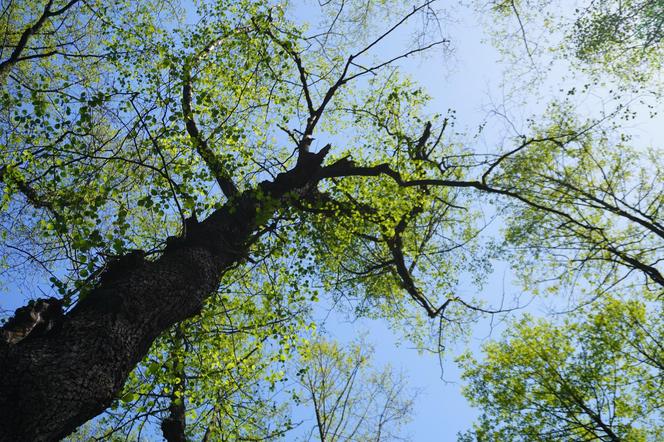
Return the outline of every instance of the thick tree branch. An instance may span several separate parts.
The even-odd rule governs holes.
[[[621,251],[614,246],[607,244],[605,247],[607,251],[614,255],[627,265],[631,267],[639,270],[642,272],[654,282],[664,289],[664,277],[659,270],[652,265],[646,264],[638,259],[631,256],[625,252]]]
[[[382,175],[388,176],[392,179],[401,187],[415,187],[438,186],[456,188],[473,188],[487,193],[503,195],[516,199],[534,208],[559,215],[568,221],[585,229],[596,230],[595,227],[580,222],[572,217],[568,214],[559,210],[534,201],[512,190],[497,188],[476,180],[467,181],[463,180],[432,179],[424,179],[404,180],[399,172],[395,170],[388,164],[384,163],[373,166],[356,166],[349,158],[344,158],[322,169],[319,175],[319,179],[332,178],[338,178],[352,176],[372,176],[376,177]]]
[[[598,197],[589,191],[580,188],[567,181],[546,175],[542,175],[541,177],[554,183],[564,188],[576,193],[597,205],[598,208],[615,214],[629,221],[636,223],[655,234],[664,240],[664,229],[656,222],[647,220],[639,217],[621,208],[617,205],[612,204],[604,199]]]
[[[404,248],[402,236],[409,222],[414,219],[422,212],[422,208],[415,206],[408,214],[404,215],[395,228],[394,235],[386,239],[385,241],[393,258],[391,262],[394,266],[403,287],[413,300],[423,307],[430,318],[440,317],[444,318],[446,309],[454,302],[458,302],[465,307],[474,311],[490,314],[495,314],[510,311],[512,309],[486,309],[469,304],[457,296],[450,297],[443,302],[439,307],[435,307],[417,286],[413,278],[412,273],[414,265],[407,266],[404,254]]]
[[[192,109],[192,81],[189,67],[185,66],[183,74],[182,99],[181,102],[186,129],[193,143],[195,148],[209,169],[225,196],[230,198],[238,194],[238,190],[226,168],[209,146],[206,139],[202,135],[194,119],[194,113]]]
[[[6,79],[6,74],[12,66],[21,61],[39,57],[49,56],[55,54],[54,51],[42,54],[35,54],[28,56],[21,56],[25,49],[30,38],[42,28],[47,19],[63,14],[81,0],[71,0],[61,8],[56,10],[52,10],[53,0],[49,0],[45,6],[43,11],[39,18],[31,25],[26,28],[22,33],[14,49],[8,58],[0,63],[0,80]]]

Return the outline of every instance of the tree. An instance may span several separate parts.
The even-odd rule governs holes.
[[[590,62],[599,61],[612,67],[616,65],[622,69],[633,63],[637,69],[649,64],[655,65],[661,58],[663,46],[664,28],[664,5],[658,0],[638,0],[636,1],[626,1],[593,2],[586,8],[581,10],[575,21],[573,37],[578,57],[582,60]]]
[[[187,404],[180,396],[197,392],[197,384],[184,382],[189,372],[205,366],[184,364],[187,333],[192,332],[200,349],[206,347],[204,322],[185,331],[177,326],[206,310],[218,315],[230,280],[245,288],[228,298],[234,306],[253,293],[266,293],[264,304],[245,315],[255,327],[254,316],[277,311],[276,319],[299,302],[316,300],[319,290],[339,291],[357,300],[360,308],[407,324],[415,334],[428,319],[460,324],[469,316],[500,311],[456,292],[460,278],[469,276],[480,285],[488,268],[478,236],[483,227],[476,204],[479,197],[493,198],[498,208],[511,200],[530,217],[547,217],[585,224],[583,190],[570,178],[573,196],[560,208],[548,193],[520,186],[520,178],[536,170],[538,149],[562,156],[581,138],[596,131],[593,124],[574,127],[556,122],[514,139],[515,147],[483,155],[460,145],[452,132],[453,118],[424,112],[428,96],[395,68],[400,60],[444,44],[444,40],[419,39],[416,45],[382,58],[373,52],[419,16],[427,23],[436,18],[430,1],[405,11],[382,30],[362,29],[366,21],[344,2],[325,2],[322,32],[308,33],[277,4],[248,0],[218,0],[198,5],[195,24],[179,21],[180,11],[166,2],[122,3],[56,1],[8,3],[3,13],[6,37],[1,68],[3,91],[0,101],[3,265],[14,286],[47,277],[52,286],[26,285],[59,294],[27,303],[3,327],[0,354],[0,440],[51,440],[62,437],[115,403],[132,371],[143,362],[134,375],[148,374],[157,388],[169,383],[164,422],[180,435]],[[658,264],[627,249],[605,250],[620,268],[633,268],[636,262],[655,268]],[[142,401],[157,390],[135,391],[132,378],[122,398]],[[219,397],[201,396],[207,410],[226,405]],[[212,353],[219,356],[235,347],[219,346]],[[613,209],[597,203],[599,214]],[[361,4],[379,10],[382,2]],[[203,389],[211,395],[221,391],[217,387]],[[280,287],[265,292],[252,286]],[[347,34],[341,31],[359,27],[361,32]]]
[[[663,436],[661,397],[664,363],[661,350],[663,341],[661,311],[648,312],[644,303],[607,298],[578,316],[578,321],[568,317],[562,324],[526,317],[509,329],[501,341],[485,344],[486,359],[480,362],[468,353],[460,359],[468,385],[464,393],[470,402],[481,407],[482,413],[473,430],[465,434],[463,440],[507,440],[540,441],[559,440],[658,441]]]
[[[496,179],[503,188],[538,204],[514,208],[518,214],[506,223],[506,242],[515,254],[528,288],[535,289],[533,282],[547,280],[552,291],[557,292],[566,286],[573,294],[590,293],[590,297],[599,297],[604,292],[614,290],[617,285],[626,284],[646,299],[655,300],[664,295],[664,277],[659,268],[664,245],[664,232],[661,213],[664,194],[661,177],[664,166],[660,149],[632,149],[629,137],[615,135],[620,132],[614,127],[597,131],[590,130],[592,122],[581,124],[574,121],[573,111],[567,107],[554,107],[549,111],[550,123],[531,129],[543,140],[536,149],[531,149],[509,159]],[[536,266],[543,260],[548,263],[547,267]],[[585,125],[588,130],[578,130]]]
[[[608,73],[623,81],[634,82],[641,87],[657,77],[663,54],[664,21],[664,7],[660,0],[591,0],[580,2],[572,9],[568,2],[553,0],[506,0],[489,2],[493,13],[505,26],[498,27],[496,33],[508,34],[510,42],[519,41],[520,45],[510,47],[511,43],[501,44],[508,53],[518,47],[525,51],[531,62],[536,63],[548,50],[569,59],[577,59],[579,67],[600,77]],[[481,0],[480,5],[487,4]]]
[[[356,344],[345,350],[336,343],[318,340],[305,350],[298,375],[302,391],[298,396],[300,401],[313,409],[316,423],[303,440],[318,440],[322,442],[347,441],[374,441],[405,440],[399,436],[399,427],[409,420],[412,412],[413,396],[405,394],[406,387],[403,376],[396,374],[391,367],[375,372],[370,371],[372,351],[363,344]]]
[[[351,116],[370,133],[370,123],[357,112],[369,100],[393,107],[417,93],[393,76],[379,77],[359,104],[337,98],[348,84],[379,71],[396,60],[361,67],[358,63],[364,54],[387,37],[391,29],[343,59],[338,54],[343,48],[321,44],[311,52],[311,67],[304,64],[301,45],[310,44],[276,7],[250,2],[201,5],[199,25],[167,33],[156,25],[159,7],[141,6],[139,14],[124,8],[111,13],[101,5],[70,3],[60,6],[50,2],[42,9],[39,4],[9,5],[7,23],[18,17],[28,22],[5,64],[3,176],[5,213],[19,222],[5,228],[9,267],[22,255],[46,269],[69,311],[64,315],[42,316],[44,306],[57,312],[61,300],[41,301],[26,307],[3,327],[0,408],[9,424],[2,427],[4,440],[44,440],[63,436],[113,403],[131,370],[141,361],[156,338],[174,324],[199,313],[206,298],[215,291],[223,274],[250,260],[275,258],[298,248],[302,271],[312,271],[313,249],[324,259],[319,233],[329,228],[330,212],[342,220],[336,231],[366,215],[356,208],[380,202],[380,196],[357,202],[356,178],[366,174],[378,187],[399,188],[377,177],[382,169],[365,169],[338,149],[329,161],[330,145],[311,153],[313,137],[327,111],[329,123]],[[362,230],[387,234],[379,242],[383,247],[399,219],[414,211],[409,203],[374,207]],[[294,152],[282,141],[269,139],[280,123],[302,127],[298,132],[285,129],[295,144]],[[358,153],[358,159],[383,157],[390,144]],[[39,49],[61,46],[62,42],[87,52],[73,53]],[[426,3],[407,14],[397,25],[430,6]],[[359,236],[338,235],[337,241],[360,241]],[[78,36],[78,22],[93,26]],[[402,56],[422,51],[418,47]],[[415,148],[424,149],[425,138]]]

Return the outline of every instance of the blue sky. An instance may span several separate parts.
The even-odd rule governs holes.
[[[438,355],[420,352],[397,331],[392,331],[385,321],[363,319],[350,322],[346,316],[332,313],[327,319],[326,326],[329,336],[342,342],[352,342],[360,335],[375,348],[375,362],[377,366],[390,365],[405,372],[411,388],[418,391],[413,419],[404,430],[404,436],[409,436],[411,440],[420,442],[456,440],[457,432],[468,429],[477,413],[467,402],[461,394],[460,373],[452,359],[466,347],[461,344],[455,348],[450,348],[441,366]],[[473,133],[486,118],[490,94],[495,92],[501,82],[498,65],[499,55],[495,49],[481,40],[486,37],[475,17],[469,10],[463,8],[464,14],[455,13],[453,21],[443,21],[444,31],[451,39],[451,51],[433,51],[430,55],[413,58],[399,66],[424,87],[433,99],[429,110],[433,112],[446,113],[448,109],[455,109],[457,116],[457,128]],[[490,324],[487,320],[475,325],[469,348],[477,352],[482,341],[490,333]],[[518,290],[512,286],[502,287],[502,270],[498,270],[484,290],[489,293]],[[377,59],[395,56],[394,43],[398,43],[398,37],[377,48],[374,54]],[[477,293],[473,287],[467,287],[468,293]],[[401,41],[409,35],[401,35]]]
[[[449,108],[456,111],[457,129],[473,134],[481,123],[489,123],[473,147],[477,152],[497,152],[511,131],[510,122],[522,129],[527,117],[543,113],[550,101],[563,95],[560,91],[583,85],[586,79],[580,74],[574,74],[564,62],[555,63],[546,78],[536,82],[531,95],[521,94],[519,90],[523,85],[505,80],[505,73],[528,70],[528,66],[512,66],[502,61],[499,52],[489,43],[490,37],[478,14],[470,8],[453,4],[450,16],[442,21],[445,35],[451,39],[451,52],[434,51],[428,56],[410,58],[399,66],[427,90],[433,99],[429,111],[444,114]],[[420,392],[415,403],[413,419],[403,433],[415,442],[454,441],[458,432],[469,429],[478,412],[470,406],[461,393],[460,372],[453,361],[466,348],[478,355],[482,343],[490,337],[499,338],[503,323],[492,328],[487,318],[473,325],[473,336],[467,344],[461,343],[455,348],[449,348],[442,365],[437,355],[419,352],[397,332],[391,330],[384,321],[362,319],[350,323],[344,315],[332,314],[326,319],[329,336],[343,342],[351,342],[360,335],[376,348],[375,360],[377,365],[389,364],[405,371],[411,387]],[[523,310],[536,315],[548,315],[552,309],[565,310],[568,300],[564,296],[534,300],[511,282],[513,275],[506,263],[497,263],[494,273],[480,293],[471,286],[460,288],[467,293],[479,293],[485,299],[497,299],[503,292],[509,297],[521,294],[524,302],[533,301]],[[629,128],[639,146],[653,145],[664,133],[664,122],[661,117],[651,119],[640,115]],[[605,100],[606,94],[600,90],[586,96],[579,96],[575,104],[582,113],[597,117],[603,106],[610,110],[611,103]],[[374,54],[377,58],[394,56],[398,38],[378,47]],[[509,124],[502,116],[494,114],[496,109],[510,118]],[[493,226],[493,230],[498,231],[500,226]],[[521,315],[519,310],[512,317]],[[612,87],[609,82],[605,89]]]

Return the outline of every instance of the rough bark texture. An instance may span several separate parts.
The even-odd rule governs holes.
[[[153,341],[170,326],[199,313],[207,296],[214,292],[224,272],[245,258],[257,228],[255,220],[262,209],[257,194],[279,200],[290,191],[306,191],[315,185],[317,173],[328,149],[316,154],[306,153],[292,170],[277,176],[274,181],[261,183],[257,191],[247,191],[231,200],[201,223],[190,222],[184,238],[171,238],[162,256],[151,262],[135,254],[120,261],[101,277],[98,286],[66,315],[59,326],[45,334],[26,338],[14,345],[0,342],[0,442],[47,441],[60,439],[107,408],[117,396],[130,372],[144,357]]]

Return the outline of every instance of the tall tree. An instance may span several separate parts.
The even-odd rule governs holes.
[[[414,46],[379,57],[376,49],[395,50],[390,42],[418,16],[428,23],[436,17],[430,1],[405,11],[379,31],[370,26],[352,35],[339,32],[371,20],[344,2],[325,2],[322,32],[307,33],[278,5],[258,0],[217,0],[198,4],[194,24],[178,21],[179,10],[164,2],[53,2],[9,2],[3,10],[4,38],[0,103],[3,263],[12,286],[45,276],[59,296],[30,301],[3,326],[0,350],[0,441],[55,440],[114,404],[131,372],[144,359],[159,336],[158,352],[172,356],[160,367],[170,385],[167,429],[181,438],[182,394],[192,387],[180,362],[187,332],[176,325],[199,315],[209,299],[210,312],[220,312],[214,297],[222,281],[260,282],[277,275],[296,284],[283,284],[283,294],[268,296],[261,311],[277,310],[289,291],[299,301],[316,299],[318,289],[334,289],[356,298],[361,309],[422,325],[426,318],[461,323],[469,313],[490,313],[496,310],[457,293],[459,280],[469,275],[480,284],[487,270],[476,238],[482,227],[476,203],[479,194],[493,198],[499,207],[511,200],[532,217],[552,217],[590,230],[595,220],[579,215],[588,199],[571,179],[570,199],[559,207],[548,193],[520,185],[520,178],[537,171],[538,151],[564,156],[594,125],[571,127],[557,123],[514,140],[516,146],[489,154],[473,152],[457,143],[450,118],[423,112],[429,97],[395,68],[400,60],[446,43],[424,33]],[[656,268],[659,263],[620,247],[610,255],[621,268],[632,268],[634,260]],[[616,212],[596,201],[597,213]],[[271,269],[260,278],[259,264]]]
[[[109,11],[93,4],[48,5],[14,13],[24,19],[28,44],[19,38],[7,62],[3,100],[3,183],[7,264],[13,267],[22,254],[52,273],[51,280],[64,299],[41,300],[24,307],[3,327],[0,392],[3,440],[49,440],[63,436],[110,405],[130,373],[159,335],[180,321],[198,314],[224,274],[247,262],[296,251],[303,272],[312,271],[314,258],[325,266],[327,236],[348,246],[379,234],[377,245],[404,259],[399,245],[411,213],[426,217],[428,208],[413,210],[414,197],[425,193],[394,179],[380,179],[387,166],[364,167],[378,160],[409,164],[401,155],[386,155],[394,148],[408,148],[405,138],[383,144],[357,111],[369,101],[394,107],[419,93],[389,75],[371,81],[368,93],[345,97],[347,88],[403,57],[425,50],[419,47],[372,66],[366,54],[408,19],[429,8],[428,2],[408,13],[391,28],[341,57],[344,42],[332,41],[336,46],[304,38],[278,7],[256,2],[221,2],[200,6],[198,25],[167,31],[156,27],[155,7]],[[338,147],[332,156],[329,144],[313,152],[313,140],[326,116],[330,124],[351,118],[357,120],[355,130],[374,142],[359,153],[355,147]],[[75,46],[83,40],[66,40],[79,21],[97,25],[83,34],[85,54],[39,52],[51,35]],[[355,183],[363,175],[379,191],[362,200]],[[406,192],[402,201],[386,201],[380,188]],[[271,138],[278,127],[283,126],[293,145]],[[341,229],[364,218],[351,235]],[[428,136],[412,146],[424,151]]]

